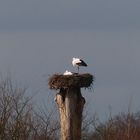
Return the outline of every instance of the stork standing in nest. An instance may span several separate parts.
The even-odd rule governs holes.
[[[75,67],[77,67],[78,71],[79,74],[79,66],[83,66],[87,67],[87,65],[82,59],[78,58],[73,58],[72,61],[72,65]]]

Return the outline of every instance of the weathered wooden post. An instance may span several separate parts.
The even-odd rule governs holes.
[[[80,140],[81,138],[81,134],[82,116],[83,109],[85,102],[84,96],[83,98],[80,89],[83,88],[90,88],[92,85],[94,77],[90,74],[82,74],[64,75],[60,75],[56,74],[49,78],[49,85],[50,89],[53,89],[58,90],[59,88],[59,93],[56,94],[56,101],[58,105],[60,116],[61,134],[61,140]]]

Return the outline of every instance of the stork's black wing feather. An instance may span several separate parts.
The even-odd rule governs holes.
[[[80,59],[80,63],[77,64],[80,66],[85,66],[86,68],[87,65],[84,61]]]

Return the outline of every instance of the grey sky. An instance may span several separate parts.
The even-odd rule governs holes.
[[[73,0],[69,1],[59,0],[60,1],[53,0],[49,1],[45,0],[26,0],[22,1],[14,0],[8,0],[4,1],[0,1],[0,72],[4,73],[10,70],[15,79],[24,84],[30,87],[31,90],[36,91],[40,91],[36,98],[39,102],[42,100],[47,101],[55,95],[52,92],[48,98],[47,93],[51,92],[48,88],[46,80],[50,75],[58,72],[62,73],[67,69],[72,71],[76,70],[71,65],[71,58],[75,56],[82,57],[90,65],[86,68],[81,69],[81,72],[89,72],[96,75],[95,89],[94,93],[86,91],[84,95],[88,102],[91,112],[97,111],[97,113],[105,115],[108,111],[110,105],[115,112],[127,110],[131,98],[132,100],[132,110],[139,110],[140,105],[139,101],[140,97],[140,77],[139,73],[140,69],[140,54],[139,56],[140,48],[140,17],[139,19],[140,11],[140,1],[136,0],[113,0],[99,1],[87,0],[89,1],[81,0]]]
[[[140,23],[140,17],[139,19],[140,9],[140,1],[136,0],[105,0],[107,1],[99,0],[94,0],[96,1],[90,0],[87,1],[83,0],[74,0],[68,1],[62,0],[56,1],[58,0],[26,0],[22,1],[14,0],[7,0],[5,1],[1,1],[0,4],[0,29],[56,29],[89,29],[94,28],[92,29],[100,28],[113,27],[111,28],[118,27],[139,27]]]

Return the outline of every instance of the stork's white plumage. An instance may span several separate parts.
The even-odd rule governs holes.
[[[72,64],[75,68],[75,65],[78,69],[78,74],[79,72],[79,66],[85,66],[86,68],[87,65],[82,59],[78,58],[73,58],[72,60]]]
[[[73,73],[67,70],[66,70],[63,75],[73,75]]]

